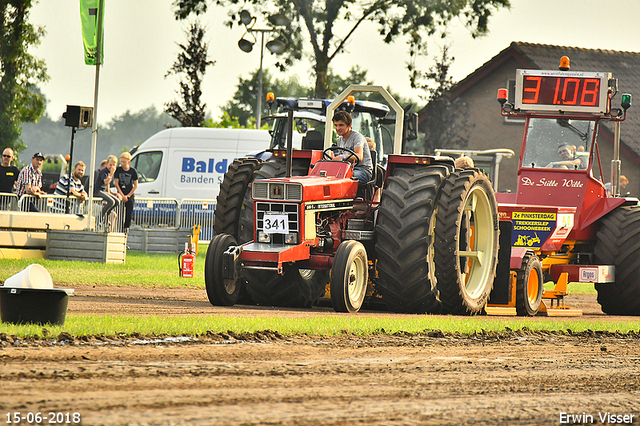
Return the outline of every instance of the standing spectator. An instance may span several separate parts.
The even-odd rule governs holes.
[[[2,156],[2,160],[0,164],[0,193],[13,193],[14,183],[17,181],[20,170],[15,166],[11,166],[14,156],[13,150],[10,148],[6,148],[3,152]]]
[[[94,197],[100,197],[105,203],[102,210],[101,220],[107,222],[107,217],[110,213],[117,205],[120,199],[114,195],[110,192],[109,188],[114,176],[118,159],[112,155],[105,160],[105,166],[100,169],[94,185]],[[114,222],[112,219],[112,225]]]
[[[126,233],[130,227],[133,209],[134,207],[134,194],[138,186],[138,175],[136,170],[130,166],[131,160],[131,155],[127,152],[123,152],[120,157],[120,165],[116,170],[114,175],[117,192],[125,204],[125,214],[124,229]]]
[[[67,194],[72,195],[78,198],[78,202],[82,203],[88,199],[88,197],[81,180],[84,175],[87,166],[81,161],[80,161],[75,164],[72,174],[72,179],[70,179],[68,173],[61,177],[57,184],[54,195],[61,195],[66,196]]]
[[[25,195],[33,195],[39,198],[46,194],[42,189],[42,173],[41,168],[44,162],[45,156],[40,152],[36,152],[31,159],[31,164],[23,168],[19,174],[16,184],[16,190],[19,198]],[[29,211],[35,212],[39,211],[33,202],[30,202]]]

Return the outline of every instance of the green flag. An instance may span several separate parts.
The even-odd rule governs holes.
[[[98,52],[97,48],[98,42],[98,37],[99,5],[101,0],[80,0],[80,10],[84,51],[85,64],[90,65],[96,65],[96,57]],[[101,42],[100,51],[100,64],[104,64],[104,27],[102,24],[102,33],[100,38]]]

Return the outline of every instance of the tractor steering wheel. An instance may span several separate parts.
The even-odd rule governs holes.
[[[351,157],[355,157],[356,161],[355,161],[353,166],[354,168],[359,165],[360,161],[358,156],[352,149],[344,147],[331,146],[323,151],[323,159],[332,160],[333,160],[329,154],[328,155],[328,151],[334,152],[340,150],[347,152],[350,155],[346,156],[346,157],[344,161],[348,162]]]

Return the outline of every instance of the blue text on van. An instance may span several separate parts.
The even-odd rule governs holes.
[[[215,159],[211,158],[207,163],[204,161],[197,161],[193,158],[188,157],[184,157],[182,163],[182,172],[188,172],[209,173],[213,173],[215,172],[224,174],[227,170],[227,158],[215,163]]]

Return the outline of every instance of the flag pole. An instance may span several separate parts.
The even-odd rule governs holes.
[[[95,174],[94,172],[96,163],[97,140],[98,132],[98,123],[97,118],[99,86],[100,68],[102,61],[101,49],[102,47],[102,35],[104,7],[104,0],[99,0],[97,27],[97,42],[95,72],[94,99],[93,111],[92,130],[91,157],[90,163],[88,211],[89,229],[95,231],[95,225],[93,222],[93,202],[94,186],[96,182],[94,182]]]

